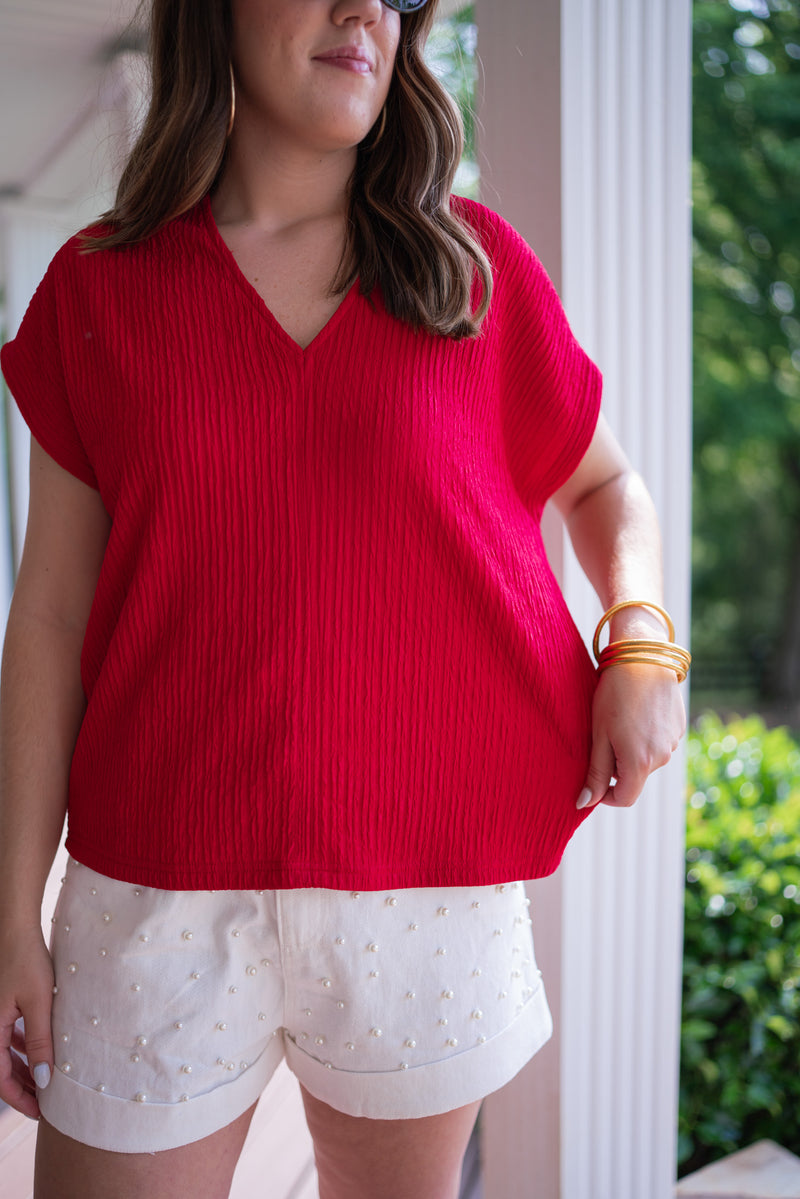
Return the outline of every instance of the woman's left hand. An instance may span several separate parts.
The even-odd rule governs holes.
[[[591,807],[601,802],[615,806],[632,806],[639,796],[649,775],[669,761],[686,729],[686,716],[677,676],[663,667],[640,664],[617,665],[607,668],[600,676],[593,701],[593,738],[591,758],[585,786],[577,803],[578,808]]]

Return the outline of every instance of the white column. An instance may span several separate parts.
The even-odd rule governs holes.
[[[508,217],[531,242],[560,288],[574,330],[605,373],[605,412],[656,500],[664,535],[667,606],[675,618],[679,641],[688,637],[690,490],[690,228],[689,192],[690,0],[538,0],[478,0],[479,52],[485,74],[481,110],[483,199]],[[683,876],[683,754],[652,780],[633,811],[600,810],[578,831],[555,878],[530,886],[538,954],[554,1004],[557,1061],[540,1053],[513,1083],[484,1104],[483,1160],[486,1199],[668,1199],[675,1178]],[[601,611],[569,551],[553,541],[553,553],[572,610],[588,641]],[[554,1073],[560,1100],[559,1136],[551,1136]],[[553,936],[559,934],[561,989],[553,985]]]

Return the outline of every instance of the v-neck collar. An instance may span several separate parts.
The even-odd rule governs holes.
[[[256,307],[278,337],[294,354],[304,358],[324,343],[359,297],[359,278],[355,280],[332,315],[308,345],[303,348],[284,328],[258,292],[246,277],[220,232],[212,212],[210,194],[206,194],[199,206],[201,222],[212,248],[230,277],[247,296],[251,304]]]

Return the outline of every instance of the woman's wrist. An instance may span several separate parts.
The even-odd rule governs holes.
[[[618,602],[606,611],[597,626],[593,641],[593,652],[598,664],[598,672],[602,674],[607,669],[623,665],[654,666],[674,671],[679,682],[685,679],[691,663],[691,654],[675,642],[675,631],[673,622],[667,611],[654,601],[630,599]],[[600,650],[601,635],[608,624],[610,638],[604,650]]]
[[[616,641],[640,638],[650,640],[660,640],[665,642],[669,640],[668,630],[664,622],[656,613],[644,608],[625,608],[614,615],[608,623],[609,641]]]

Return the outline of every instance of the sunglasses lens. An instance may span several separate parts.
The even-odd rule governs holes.
[[[387,6],[401,13],[407,13],[415,11],[423,7],[427,2],[427,0],[382,0]]]

